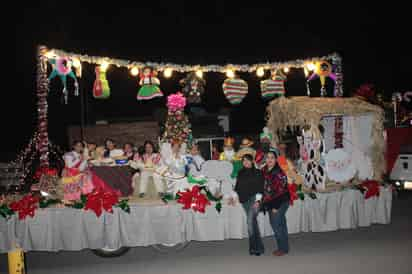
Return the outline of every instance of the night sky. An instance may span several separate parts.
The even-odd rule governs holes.
[[[350,6],[341,1],[329,1],[324,5],[310,3],[303,5],[296,1],[291,1],[280,4],[280,1],[248,1],[244,3],[220,1],[136,1],[138,8],[126,5],[123,1],[93,4],[53,1],[44,1],[36,7],[21,7],[16,26],[16,73],[19,77],[13,92],[8,93],[7,105],[21,114],[11,120],[7,115],[2,117],[7,126],[14,125],[16,129],[8,131],[6,138],[8,145],[1,158],[9,157],[26,143],[35,126],[36,113],[35,98],[36,45],[44,44],[51,48],[57,48],[84,54],[122,58],[141,61],[156,61],[197,64],[253,63],[271,61],[286,61],[292,59],[326,55],[337,51],[343,56],[344,88],[346,96],[362,83],[371,82],[389,98],[392,92],[412,90],[411,65],[411,45],[408,40],[411,32],[411,23],[407,8],[399,6],[391,8],[388,3],[371,6],[358,4]],[[132,77],[126,69],[110,68],[107,77],[111,86],[112,97],[104,102],[97,102],[90,97],[94,78],[93,66],[84,66],[83,88],[89,97],[87,117],[88,122],[103,118],[144,117],[151,115],[154,109],[164,105],[164,99],[142,103],[135,100],[137,89],[137,79]],[[50,132],[52,139],[58,143],[64,143],[66,125],[80,123],[80,100],[70,96],[68,105],[64,105],[59,101],[61,88],[57,80],[52,83],[49,100]],[[238,122],[234,121],[234,127],[241,128],[240,123],[251,130],[263,124],[264,105],[258,92],[259,79],[252,75],[242,75],[249,82],[249,94],[244,103],[232,111]],[[212,112],[222,107],[230,107],[222,94],[221,85],[226,76],[212,73],[206,75],[207,86],[205,108]],[[304,78],[297,72],[289,74],[288,91],[290,95],[305,95]],[[174,74],[170,80],[160,77],[161,85],[166,94],[178,91],[178,81],[183,75]],[[204,2],[200,7],[193,2]]]

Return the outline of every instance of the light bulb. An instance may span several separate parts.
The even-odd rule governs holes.
[[[289,68],[287,67],[286,67],[282,70],[286,73],[290,72],[289,71]]]
[[[51,51],[47,51],[45,54],[46,57],[50,59],[54,58],[56,56],[54,52],[52,51],[54,50],[49,50]]]
[[[109,63],[108,63],[104,61],[104,62],[101,63],[100,67],[103,72],[107,71],[108,67],[109,67]]]
[[[314,63],[311,63],[307,64],[307,69],[310,71],[314,71],[316,69],[316,65]]]
[[[139,69],[136,67],[132,67],[131,71],[130,72],[132,76],[137,76],[139,73]]]
[[[227,77],[230,78],[234,78],[235,74],[233,70],[232,69],[228,69],[226,72]]]
[[[256,73],[258,77],[263,77],[265,73],[264,69],[261,67],[257,69]]]
[[[203,71],[201,70],[197,70],[196,72],[196,76],[200,78],[204,77],[203,76]]]
[[[74,58],[72,63],[73,67],[78,68],[82,67],[81,66],[81,63],[79,59],[75,58]]]
[[[308,68],[304,68],[304,73],[306,77],[309,75],[309,71],[306,69]]]
[[[166,68],[164,71],[164,77],[169,78],[172,76],[172,72],[173,72],[171,68]]]

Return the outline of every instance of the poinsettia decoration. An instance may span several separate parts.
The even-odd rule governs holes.
[[[34,217],[35,212],[38,207],[39,199],[39,198],[34,196],[30,194],[28,194],[18,201],[12,202],[9,207],[9,208],[15,212],[18,212],[18,216],[19,220],[24,220],[27,216]]]
[[[101,217],[100,216],[104,210],[110,213],[113,213],[113,206],[117,204],[119,201],[119,197],[117,193],[112,191],[107,191],[105,192],[99,188],[97,189],[91,193],[86,195],[87,198],[84,209],[86,210],[90,210],[94,211],[97,217]]]
[[[379,183],[377,181],[373,180],[364,180],[359,186],[360,190],[364,195],[365,199],[368,199],[375,196],[378,197],[380,193],[379,187]]]
[[[206,206],[210,205],[211,203],[208,199],[206,195],[206,194],[201,193],[201,188],[198,186],[193,186],[191,190],[187,190],[184,192],[178,192],[177,194],[179,198],[178,198],[177,202],[183,204],[183,209],[188,209],[190,208],[197,212],[205,213]]]
[[[370,84],[363,84],[356,90],[354,94],[355,96],[367,101],[372,102],[376,101],[375,100],[375,90],[374,85]]]
[[[288,188],[290,196],[290,205],[294,206],[293,205],[295,200],[301,199],[299,200],[304,200],[304,194],[302,190],[302,186],[301,184],[291,183],[293,184],[288,184]]]

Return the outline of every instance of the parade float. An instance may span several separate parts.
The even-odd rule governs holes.
[[[221,85],[223,94],[235,108],[249,93],[248,84],[235,72],[256,73],[261,79],[262,100],[269,101],[267,128],[262,137],[271,136],[272,145],[278,145],[281,133],[287,126],[300,127],[296,137],[300,145],[300,161],[294,162],[283,155],[282,165],[290,177],[291,206],[287,214],[289,233],[329,231],[367,226],[376,223],[389,224],[391,215],[391,189],[380,185],[385,147],[383,141],[382,110],[355,98],[343,98],[343,79],[341,59],[337,54],[321,57],[274,63],[260,63],[252,65],[182,65],[167,63],[139,62],[103,57],[90,56],[39,47],[37,73],[38,125],[32,139],[13,164],[21,167],[18,183],[2,194],[0,202],[0,252],[9,252],[18,248],[26,251],[50,251],[91,249],[101,256],[120,256],[132,246],[154,246],[161,250],[175,250],[186,246],[189,241],[209,241],[246,238],[247,234],[245,214],[233,190],[241,153],[257,152],[254,156],[262,155],[253,149],[250,140],[245,140],[240,151],[223,154],[220,159],[207,161],[196,167],[196,173],[188,167],[197,160],[187,156],[187,151],[193,144],[191,129],[183,110],[186,103],[199,102],[199,96],[204,93],[204,81],[202,75],[209,72],[226,74],[227,78]],[[55,78],[63,82],[62,95],[65,103],[70,103],[71,90],[76,97],[84,89],[76,79],[82,77],[82,63],[95,65],[96,78],[92,91],[95,99],[110,100],[111,88],[105,74],[108,69],[125,66],[133,76],[138,76],[136,100],[143,101],[165,96],[157,72],[169,79],[174,72],[189,73],[181,82],[182,91],[168,96],[168,114],[163,135],[159,136],[160,154],[165,161],[157,166],[156,160],[132,162],[120,157],[107,161],[102,158],[90,163],[88,168],[80,172],[73,170],[62,176],[58,167],[52,161],[59,150],[49,141],[47,97],[50,91],[49,84]],[[286,73],[291,69],[303,70],[307,80],[308,96],[296,98],[285,98]],[[159,178],[164,188],[154,190],[160,195],[135,195],[141,181],[132,174],[137,170],[143,170],[150,179]],[[267,215],[261,214],[258,219],[263,237],[273,234]],[[76,194],[74,199],[64,197],[68,190]],[[227,139],[224,146],[233,146],[233,140]],[[94,189],[84,188],[91,179]],[[267,71],[271,72],[270,79],[263,79]],[[71,78],[73,85],[66,84]]]

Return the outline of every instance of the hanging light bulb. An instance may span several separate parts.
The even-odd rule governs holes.
[[[171,68],[166,68],[164,71],[164,77],[166,78],[170,78],[172,76],[172,72],[173,72]]]
[[[78,68],[82,67],[81,66],[81,63],[79,59],[78,58],[74,58],[72,63],[73,67]]]
[[[264,69],[261,67],[257,69],[256,72],[257,76],[259,77],[263,77],[265,73]]]
[[[290,72],[289,71],[289,68],[288,67],[284,67],[283,71],[286,73]]]
[[[200,78],[203,78],[203,71],[201,70],[197,70],[196,72],[196,76]]]
[[[131,75],[133,76],[137,76],[139,73],[139,69],[136,67],[132,67],[130,71]]]
[[[109,63],[105,61],[101,63],[100,67],[103,72],[107,71],[108,67],[109,67]]]
[[[75,72],[77,77],[81,77],[82,73],[82,68],[80,60],[78,58],[74,58],[72,62],[72,66],[76,69]]]
[[[47,58],[52,59],[52,58],[56,57],[56,56],[53,50],[50,50],[46,52],[45,55]]]
[[[307,65],[307,69],[310,71],[314,71],[316,69],[316,65],[313,63],[308,63]]]
[[[232,69],[228,69],[226,72],[226,76],[229,78],[234,78],[235,76],[235,74],[233,70]]]

